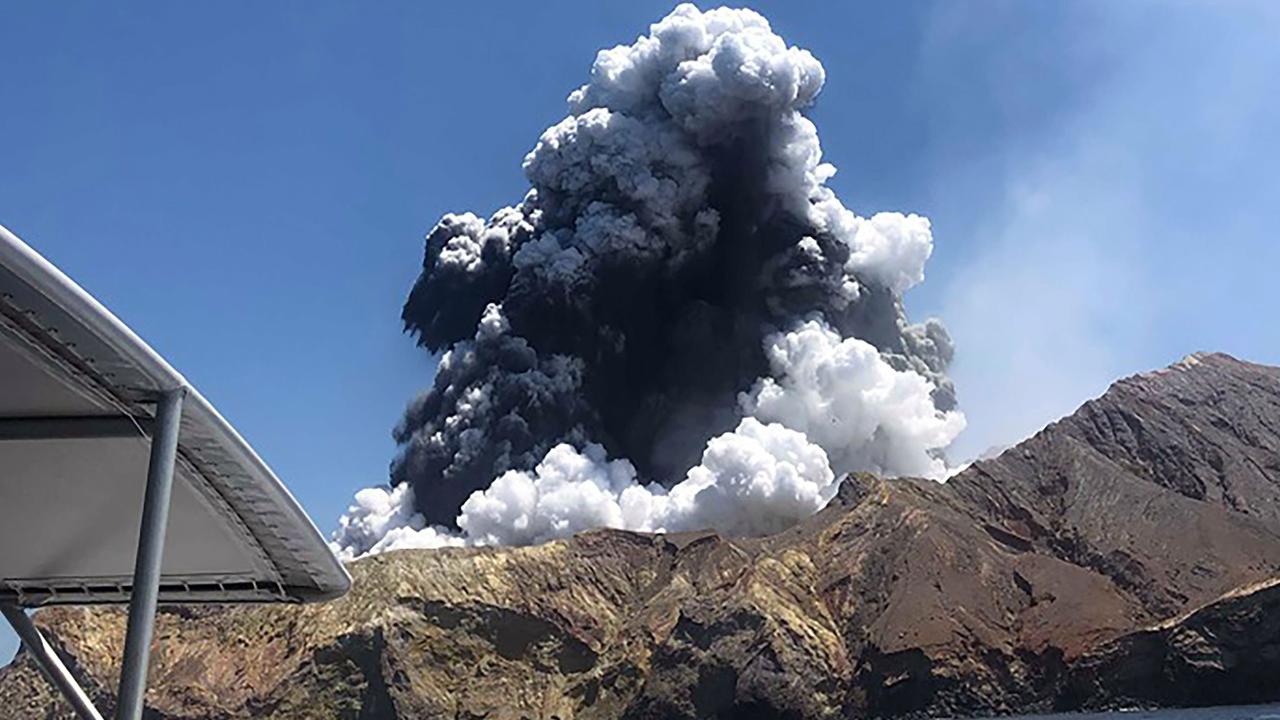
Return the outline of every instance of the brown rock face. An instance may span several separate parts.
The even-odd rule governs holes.
[[[784,533],[761,539],[727,539],[711,533],[658,536],[603,530],[536,547],[398,552],[354,563],[355,589],[348,597],[325,606],[165,610],[160,617],[149,704],[156,718],[811,718],[984,713],[1107,706],[1115,703],[1192,704],[1280,700],[1280,685],[1254,682],[1280,659],[1280,595],[1270,582],[1280,568],[1280,370],[1200,354],[1165,370],[1119,381],[1108,393],[994,460],[981,461],[947,482],[850,476],[829,508]],[[36,616],[105,707],[110,706],[125,618],[119,611],[50,609]],[[0,716],[71,718],[22,653],[0,677]]]
[[[1073,667],[1063,690],[1064,703],[1087,707],[1150,705],[1170,706],[1213,705],[1272,702],[1277,696],[1277,669],[1280,665],[1280,581],[1272,581],[1242,588],[1203,608],[1151,628],[1126,635],[1093,650]]]

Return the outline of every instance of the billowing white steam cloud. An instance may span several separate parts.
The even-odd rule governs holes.
[[[342,559],[351,560],[366,554],[376,554],[390,549],[433,548],[466,544],[462,538],[441,528],[428,527],[424,518],[413,509],[412,490],[409,485],[403,484],[391,489],[376,487],[366,488],[356,493],[354,503],[339,520],[339,527],[330,545]]]
[[[532,472],[507,471],[484,490],[477,490],[463,505],[457,521],[462,534],[427,525],[421,514],[414,513],[407,483],[393,489],[370,488],[357,493],[356,502],[342,519],[333,546],[346,560],[391,549],[444,547],[465,544],[535,544],[599,526],[660,533],[712,528],[734,535],[759,535],[780,531],[824,506],[836,492],[835,478],[825,451],[794,430],[748,417],[733,431],[708,441],[701,464],[691,469],[684,480],[669,489],[657,484],[639,485],[633,465],[625,460],[608,460],[601,445],[589,445],[581,452],[566,443],[552,448]]]
[[[915,326],[906,320],[901,294],[922,281],[933,243],[927,219],[893,212],[858,218],[824,185],[836,169],[823,161],[817,130],[801,112],[814,102],[826,78],[818,60],[775,35],[764,18],[750,10],[700,10],[683,4],[633,43],[599,53],[588,84],[569,95],[569,117],[545,131],[523,164],[532,188],[523,201],[484,220],[469,213],[445,216],[428,237],[423,270],[403,310],[406,325],[429,350],[444,352],[433,387],[411,405],[395,436],[402,446],[392,472],[393,490],[362,490],[334,538],[334,549],[347,558],[392,548],[471,544],[530,544],[600,526],[659,532],[709,528],[743,536],[776,532],[821,508],[835,493],[838,474],[861,469],[889,475],[945,476],[944,450],[964,426],[946,370],[953,352],[949,336],[936,319]]]
[[[956,411],[938,412],[932,399],[933,385],[916,372],[894,370],[872,345],[856,338],[843,339],[820,319],[811,319],[790,332],[774,334],[767,339],[767,352],[773,376],[761,378],[750,393],[741,397],[744,411],[765,421],[775,422],[800,432],[825,449],[837,474],[860,470],[889,474],[940,478],[946,474],[946,463],[932,451],[948,446],[964,427],[964,417]]]

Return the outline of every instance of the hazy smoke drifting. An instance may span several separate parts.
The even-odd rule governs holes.
[[[944,475],[941,452],[964,426],[946,370],[952,355],[951,339],[938,321],[909,325],[901,295],[920,281],[933,245],[927,218],[894,213],[858,218],[824,185],[836,170],[822,161],[816,127],[802,114],[822,89],[825,70],[808,51],[787,46],[754,11],[680,6],[633,43],[598,53],[589,82],[569,96],[569,117],[545,131],[523,164],[532,188],[521,202],[484,220],[470,213],[444,216],[427,238],[423,269],[403,309],[405,325],[429,351],[443,353],[433,387],[410,406],[395,435],[402,448],[392,468],[393,490],[362,490],[334,542],[347,557],[405,544],[534,543],[599,525],[657,531],[711,527],[741,535],[773,532],[820,508],[833,495],[837,474],[862,469],[893,475]]]

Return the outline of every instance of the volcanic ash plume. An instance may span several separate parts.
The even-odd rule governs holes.
[[[427,237],[424,266],[402,312],[406,327],[428,351],[442,353],[433,387],[412,403],[394,435],[402,448],[392,468],[392,490],[366,489],[343,521],[334,545],[347,558],[392,547],[471,543],[535,543],[599,525],[662,532],[708,527],[740,535],[777,531],[823,506],[846,471],[943,477],[942,451],[964,427],[946,371],[952,356],[951,340],[940,322],[908,323],[901,295],[920,281],[933,244],[927,218],[891,213],[857,217],[825,185],[836,169],[823,161],[816,128],[804,115],[824,84],[824,68],[809,52],[786,44],[755,11],[680,6],[633,43],[598,53],[588,83],[569,95],[569,116],[544,132],[522,164],[532,187],[520,203],[483,219],[470,213],[445,215]]]

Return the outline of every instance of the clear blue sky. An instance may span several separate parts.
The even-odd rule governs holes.
[[[0,220],[94,293],[189,377],[254,444],[327,532],[355,489],[382,481],[394,447],[388,435],[406,401],[431,381],[432,361],[399,332],[398,308],[421,263],[421,238],[443,211],[490,212],[524,194],[519,162],[543,128],[564,116],[563,96],[583,81],[596,49],[632,39],[672,6],[657,2],[263,3],[11,3],[0,26]],[[965,3],[753,3],[789,41],[812,50],[827,67],[828,83],[814,114],[844,202],[862,212],[902,209],[931,216],[937,245],[928,280],[907,299],[914,317],[936,314],[948,322],[960,346],[954,375],[971,424],[959,455],[1016,440],[1127,373],[1166,364],[1195,349],[1218,349],[1280,365],[1280,246],[1274,237],[1280,205],[1280,91],[1280,6],[1270,2]],[[0,637],[4,660],[14,645]]]

